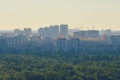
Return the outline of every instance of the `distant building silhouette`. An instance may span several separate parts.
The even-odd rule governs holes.
[[[32,34],[31,28],[24,28],[24,32],[23,33],[28,36]]]
[[[99,31],[95,30],[90,30],[86,31],[82,31],[74,32],[73,35],[74,37],[79,38],[98,38],[99,36]]]
[[[28,41],[26,36],[24,35],[17,35],[13,37],[10,37],[6,38],[7,42],[8,47],[9,46],[18,45],[23,45],[27,43],[27,41]]]
[[[69,36],[68,35],[68,24],[60,24],[60,35],[61,35],[65,37]]]
[[[50,27],[40,28],[39,28],[38,32],[40,35],[40,36],[44,37],[57,38],[59,35],[59,25],[51,25]]]
[[[112,35],[111,37],[110,35],[110,40],[112,44],[119,45],[120,45],[120,35]]]
[[[29,36],[33,33],[32,32],[31,28],[24,28],[24,30],[16,29],[14,29],[14,34],[17,35],[24,35]]]
[[[110,39],[110,35],[111,37],[112,33],[111,29],[106,29],[108,30],[102,30],[100,33],[103,39],[104,40],[109,41]]]
[[[65,38],[58,38],[56,42],[56,51],[67,51],[67,39]]]
[[[19,29],[14,29],[14,34],[17,35],[22,35],[23,33],[24,32]]]

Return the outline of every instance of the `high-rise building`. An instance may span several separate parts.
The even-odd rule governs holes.
[[[99,36],[99,31],[95,30],[87,30],[89,31],[84,31],[74,32],[73,36],[74,35],[76,38],[98,38]]]
[[[22,45],[26,44],[27,40],[27,37],[24,35],[18,35],[16,36],[7,38],[7,45],[12,45],[10,46],[17,45]]]
[[[111,37],[112,33],[111,29],[106,29],[108,30],[102,30],[100,33],[103,39],[104,40],[109,41],[110,39],[110,35]]]
[[[97,30],[90,30],[86,31],[86,35],[85,33],[86,37],[87,38],[98,38],[99,36],[99,31]]]
[[[69,36],[68,35],[68,24],[61,24],[60,27],[60,35],[64,36],[65,37]]]
[[[39,35],[43,37],[47,37],[48,35],[48,27],[44,27],[46,28],[39,28],[38,31]]]
[[[100,31],[101,35],[105,35],[110,36],[112,32],[111,29],[106,29],[108,30],[102,30],[101,33]]]
[[[14,33],[15,35],[19,35],[24,34],[22,33],[24,32],[19,29],[14,29]]]
[[[41,28],[40,27],[38,31],[40,35],[40,36],[44,37],[57,38],[59,34],[59,25],[52,25],[49,27]]]
[[[41,40],[41,36],[37,35],[32,35],[30,38],[31,43],[32,42],[36,42],[39,43]]]
[[[120,35],[112,35],[111,37],[110,35],[110,40],[112,44],[119,45],[120,45]]]
[[[31,28],[24,28],[24,34],[28,36],[32,34]]]
[[[73,52],[78,52],[79,51],[80,43],[80,39],[76,38],[72,38],[74,39],[70,39],[68,42],[68,49],[70,52],[75,51]]]
[[[53,25],[55,26],[50,26],[49,29],[49,34],[51,38],[57,38],[59,34],[59,25]]]
[[[67,51],[67,39],[65,38],[59,38],[57,39],[55,45],[56,43],[56,51]]]

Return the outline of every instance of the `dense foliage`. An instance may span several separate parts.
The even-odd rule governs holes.
[[[1,54],[0,57],[0,80],[120,80],[120,54],[79,54],[63,53],[65,54],[59,53],[55,53],[53,54],[44,54],[40,55],[28,54]]]

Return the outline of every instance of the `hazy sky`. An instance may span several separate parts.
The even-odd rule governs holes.
[[[92,27],[93,25],[95,29],[106,29],[110,28],[116,30],[120,30],[120,0],[0,0],[0,30],[7,30],[7,29],[11,30],[15,28],[19,28],[22,29],[25,27],[30,27],[35,30],[42,26],[46,26],[51,25],[65,23],[69,24],[70,28],[75,28],[83,26],[83,29],[90,29],[94,28]]]

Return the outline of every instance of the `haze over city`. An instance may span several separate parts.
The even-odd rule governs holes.
[[[120,5],[120,0],[0,0],[0,30],[12,30],[16,28],[17,28],[21,29],[25,27],[29,27],[33,29],[33,30],[37,30],[39,27],[44,26],[59,24],[63,23],[68,24],[70,28],[80,28],[82,25],[83,29],[92,29],[94,25],[95,30],[96,29],[105,29],[120,30],[120,22],[119,24],[120,18],[120,9],[119,11]]]
[[[120,80],[120,0],[0,0],[0,80]]]

